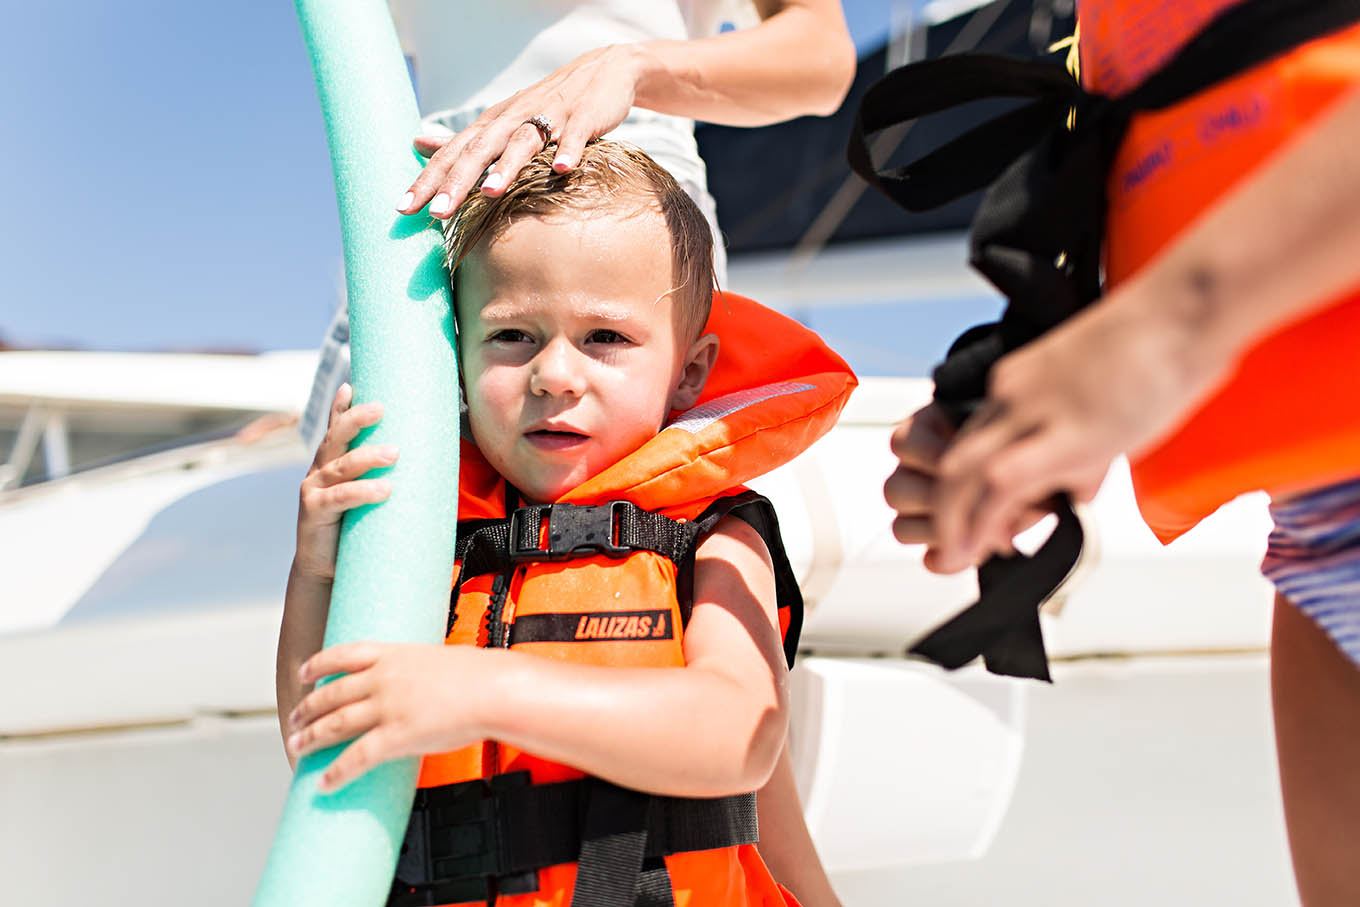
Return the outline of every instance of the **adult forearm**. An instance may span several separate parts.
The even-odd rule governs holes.
[[[323,642],[332,584],[322,579],[307,575],[293,564],[288,579],[276,659],[276,699],[281,731],[285,739],[290,732],[286,717],[313,686],[299,681],[298,670],[306,659],[320,650]]]
[[[632,788],[672,796],[720,796],[755,790],[764,784],[774,766],[786,732],[785,691],[774,679],[758,692],[720,673],[694,668],[625,668],[569,664],[517,653],[505,653],[483,689],[494,691],[485,721],[485,736]]]
[[[854,47],[846,31],[839,5],[819,3],[786,5],[755,27],[692,41],[652,41],[628,46],[637,70],[635,106],[725,125],[761,126],[808,114],[827,115],[837,110],[854,76],[856,60]]]
[[[1264,166],[1228,194],[1146,269],[1109,297],[1110,304],[1156,307],[1191,331],[1205,359],[1228,368],[1248,348],[1270,332],[1325,305],[1360,284],[1360,161],[1354,150],[1360,135],[1360,92],[1353,92]]]

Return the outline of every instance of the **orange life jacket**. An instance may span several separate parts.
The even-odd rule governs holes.
[[[447,644],[507,647],[543,657],[583,664],[672,667],[685,665],[682,645],[696,537],[728,513],[750,520],[765,537],[777,569],[781,625],[790,657],[795,649],[802,605],[767,502],[743,489],[740,484],[792,459],[832,427],[856,381],[847,365],[806,328],[741,296],[716,294],[707,330],[721,337],[720,355],[700,400],[645,445],[548,506],[517,508],[515,494],[470,444],[463,444],[460,465],[460,571],[468,572],[478,549],[462,541],[478,532],[502,532],[493,547],[519,551],[496,569],[457,578]],[[676,905],[781,905],[791,902],[770,876],[751,841],[718,848],[675,852],[648,861],[653,885],[660,872]],[[579,770],[494,741],[423,758],[417,801],[448,785],[516,779],[543,791],[584,778]],[[566,907],[573,902],[579,862],[564,862],[495,882],[499,907]],[[625,516],[639,525],[662,525],[683,539],[677,550],[599,551],[623,542]],[[633,794],[602,784],[616,797]],[[399,903],[445,903],[429,899]]]
[[[1172,434],[1132,459],[1133,480],[1143,518],[1163,541],[1171,541],[1238,494],[1259,489],[1281,496],[1360,475],[1360,384],[1355,375],[1360,344],[1360,292],[1352,291],[1261,339],[1242,356],[1231,379]],[[1117,285],[1152,259],[1207,208],[1310,124],[1360,79],[1360,27],[1352,27],[1305,44],[1163,110],[1135,114],[1108,177],[1106,272],[1109,286]],[[1214,15],[1237,0],[1189,0],[1174,5],[1143,0],[1082,0],[1079,6],[1083,82],[1094,91],[1119,93],[1167,59]]]

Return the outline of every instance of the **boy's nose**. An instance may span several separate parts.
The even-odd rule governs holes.
[[[534,359],[530,379],[530,390],[535,395],[558,396],[581,396],[584,390],[584,373],[578,360],[577,352],[571,343],[564,339],[554,339],[545,346]]]

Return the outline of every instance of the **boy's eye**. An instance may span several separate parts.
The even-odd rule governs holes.
[[[527,342],[532,340],[526,332],[516,329],[502,329],[494,332],[489,339],[494,342],[505,343],[518,343]]]
[[[587,342],[594,343],[613,344],[626,342],[627,338],[623,335],[616,331],[608,329],[598,329],[590,332],[587,338]]]

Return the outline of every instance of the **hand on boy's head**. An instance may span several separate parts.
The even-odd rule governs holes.
[[[382,417],[382,404],[375,402],[352,406],[352,388],[345,383],[337,392],[330,413],[328,428],[300,489],[295,569],[312,578],[327,579],[333,578],[340,522],[344,512],[352,508],[385,500],[390,495],[390,484],[383,478],[361,479],[370,470],[393,466],[399,453],[392,445],[366,445],[349,450],[349,445],[362,429],[376,424]]]
[[[625,120],[634,99],[636,50],[622,44],[592,50],[508,99],[489,108],[472,125],[453,136],[422,136],[415,141],[416,149],[431,160],[396,208],[403,214],[414,214],[430,203],[429,214],[443,219],[451,216],[492,163],[496,172],[483,183],[482,192],[494,196],[512,183],[522,167],[551,141],[559,145],[553,166],[559,174],[575,167],[587,142],[611,131]],[[551,137],[527,121],[542,116],[551,127]]]

